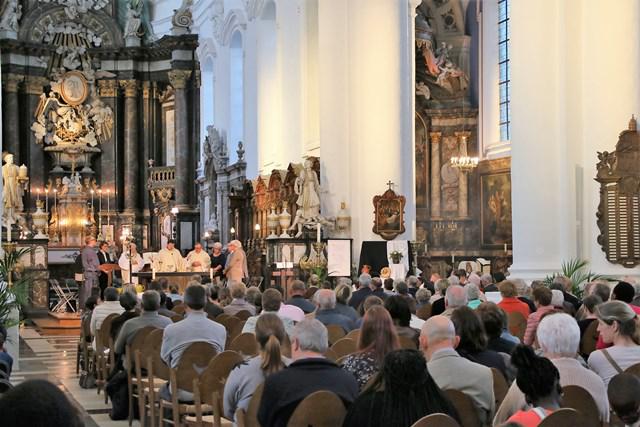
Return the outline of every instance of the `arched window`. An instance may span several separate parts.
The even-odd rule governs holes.
[[[498,0],[498,35],[499,57],[499,91],[500,113],[500,137],[501,141],[510,141],[510,73],[509,50],[510,25],[509,18],[509,0]]]
[[[234,157],[235,151],[232,147],[236,147],[239,141],[244,141],[244,64],[243,41],[242,35],[239,31],[235,31],[231,38],[229,53],[229,83],[229,94],[230,98],[229,109],[230,115],[228,139],[228,143],[232,154],[231,157]]]

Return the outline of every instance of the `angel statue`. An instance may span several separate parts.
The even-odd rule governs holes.
[[[311,160],[305,160],[304,166],[294,184],[295,192],[298,196],[296,203],[303,213],[302,214],[304,219],[318,218],[320,211],[320,202],[319,193],[320,187],[316,172],[312,168],[313,164]]]
[[[125,29],[125,38],[130,37],[139,37],[142,35],[140,31],[141,21],[140,15],[141,17],[142,2],[140,1],[132,0],[127,3],[127,7]]]
[[[19,29],[18,21],[19,21],[22,15],[22,7],[17,0],[6,0],[4,6],[4,7],[0,15],[0,30],[10,31],[17,32]]]

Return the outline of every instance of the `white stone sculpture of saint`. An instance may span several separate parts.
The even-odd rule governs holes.
[[[304,168],[296,180],[295,187],[295,191],[298,196],[296,203],[301,210],[302,208],[302,217],[306,220],[317,218],[320,216],[320,199],[319,194],[320,186],[316,172],[312,168],[313,164],[311,160],[306,160],[304,163]]]
[[[4,213],[6,218],[10,218],[14,224],[16,220],[14,214],[23,211],[23,203],[22,199],[23,195],[23,190],[19,180],[20,174],[20,168],[12,162],[15,160],[13,154],[8,153],[4,158],[5,164],[2,168],[3,187],[4,199]]]
[[[18,21],[20,20],[22,13],[22,7],[17,0],[8,0],[0,18],[0,30],[10,31],[17,32],[19,28]]]
[[[125,38],[132,37],[136,38],[140,37],[139,31],[141,23],[140,15],[140,11],[136,8],[129,2],[127,5],[126,19],[125,30]]]

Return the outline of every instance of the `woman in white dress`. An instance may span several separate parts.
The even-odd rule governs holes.
[[[130,267],[133,274],[138,272],[144,267],[144,262],[141,256],[137,251],[135,243],[130,243],[130,254],[128,249],[125,249],[121,255],[118,262],[120,269],[121,267],[122,279],[125,284],[129,283],[138,284],[138,277],[131,277]]]

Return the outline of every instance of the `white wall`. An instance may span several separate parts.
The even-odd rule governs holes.
[[[558,270],[562,261],[578,255],[590,260],[592,271],[614,275],[638,274],[640,269],[627,269],[608,263],[596,240],[599,233],[595,216],[599,199],[599,184],[593,180],[596,173],[597,151],[613,151],[620,131],[626,128],[630,116],[640,111],[640,87],[636,77],[640,71],[640,39],[636,24],[640,16],[640,4],[633,0],[619,0],[613,5],[595,0],[539,0],[535,2],[512,1],[511,19],[512,141],[513,226],[514,264],[511,270],[514,276],[533,279]],[[606,53],[606,66],[600,66],[594,58],[595,52]]]

